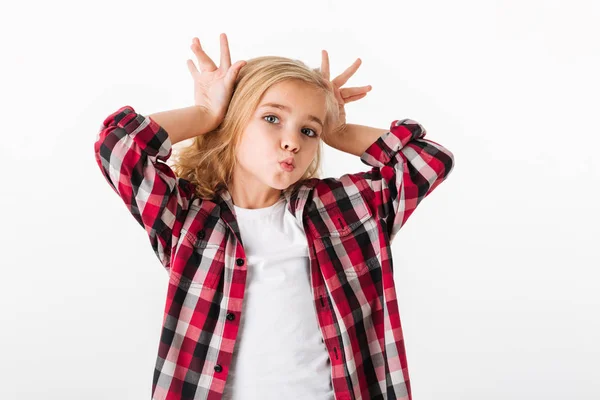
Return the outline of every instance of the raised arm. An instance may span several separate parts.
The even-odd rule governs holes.
[[[193,38],[191,48],[197,57],[200,72],[189,58],[186,63],[194,81],[194,106],[144,116],[135,112],[131,106],[125,106],[106,117],[95,142],[95,156],[99,167],[112,188],[121,198],[137,221],[145,228],[154,251],[165,269],[169,270],[172,250],[176,244],[191,200],[195,193],[195,187],[189,182],[176,176],[174,172],[166,163],[172,152],[172,144],[213,131],[222,122],[232,96],[234,81],[245,61],[239,61],[232,65],[226,35],[221,33],[221,60],[218,68],[202,49],[198,38]]]
[[[454,166],[454,156],[452,152],[438,143],[424,138],[426,131],[419,123],[410,119],[394,120],[389,130],[376,139],[361,155],[361,161],[365,164],[373,167],[369,172],[358,174],[365,180],[376,195],[372,201],[380,220],[384,222],[391,242],[421,201],[449,176]],[[360,129],[356,129],[355,134],[364,138],[369,136],[361,133]]]
[[[111,114],[105,119],[99,132],[94,147],[96,161],[102,173],[112,188],[120,197],[139,224],[145,228],[154,251],[164,268],[169,270],[172,245],[177,243],[180,229],[188,209],[189,203],[195,190],[189,181],[179,179],[166,163],[172,152],[171,141],[168,132],[151,118],[139,114],[130,106],[124,106]],[[171,125],[172,131],[181,136],[186,124],[181,125]],[[162,117],[169,120],[169,111]],[[180,116],[181,112],[173,111]]]
[[[445,180],[453,169],[454,159],[452,152],[435,142],[424,138],[426,131],[419,123],[410,119],[395,120],[390,124],[390,130],[346,123],[345,104],[361,99],[371,90],[371,86],[348,88],[341,88],[360,66],[362,60],[358,59],[341,74],[330,81],[330,87],[338,100],[339,118],[331,125],[330,134],[324,136],[325,143],[341,151],[360,156],[363,163],[373,167],[370,171],[353,174],[347,174],[340,178],[350,182],[361,180],[374,192],[375,196],[369,196],[372,208],[376,211],[378,219],[385,224],[390,243],[422,200],[430,194],[441,182]],[[329,80],[329,63],[327,51],[323,50],[321,67],[324,78]]]

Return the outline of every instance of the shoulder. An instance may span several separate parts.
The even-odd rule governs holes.
[[[311,200],[315,208],[322,209],[336,208],[340,207],[345,208],[353,205],[366,206],[371,209],[372,201],[375,195],[371,187],[366,180],[365,172],[360,173],[348,173],[336,178],[330,177],[319,179],[314,179]]]

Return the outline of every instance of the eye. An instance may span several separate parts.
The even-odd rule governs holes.
[[[302,128],[312,132],[312,136],[311,134],[306,135],[313,138],[315,138],[319,137],[319,136],[315,130],[308,128]],[[264,120],[270,123],[274,123],[266,120],[268,118],[274,118],[278,120],[279,119],[277,116],[273,115],[267,115],[263,117]]]
[[[272,117],[277,119],[279,118],[273,115],[268,115],[263,118],[266,118]]]
[[[312,131],[313,133],[313,135],[309,137],[318,137],[317,133],[313,130],[309,128],[304,128],[308,130],[308,131]]]

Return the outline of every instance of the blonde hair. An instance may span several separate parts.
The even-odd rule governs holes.
[[[301,178],[283,192],[292,192],[309,179],[318,178],[321,165],[322,140],[329,132],[332,118],[338,118],[338,107],[337,102],[319,68],[312,69],[301,61],[279,56],[263,56],[247,60],[247,64],[241,68],[234,84],[232,98],[223,121],[215,130],[193,138],[193,143],[173,154],[173,169],[178,176],[194,184],[197,195],[204,199],[212,199],[231,182],[233,171],[236,164],[235,149],[240,140],[243,131],[257,107],[263,94],[273,85],[280,82],[293,79],[301,81],[323,92],[326,97],[326,115],[323,132],[317,148],[316,156]]]

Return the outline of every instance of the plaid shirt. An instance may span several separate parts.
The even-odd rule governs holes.
[[[310,280],[316,315],[331,364],[331,381],[336,399],[412,399],[403,335],[394,284],[391,242],[420,202],[447,177],[453,168],[454,158],[451,152],[435,142],[423,139],[426,133],[423,127],[411,119],[392,121],[389,131],[377,139],[361,156],[361,161],[372,168],[366,172],[347,174],[339,178],[311,179],[291,194],[286,194],[287,208],[304,225],[310,256]],[[177,177],[165,161],[171,156],[172,148],[168,133],[152,119],[136,113],[131,106],[123,106],[105,119],[95,142],[95,158],[104,176],[138,222],[145,229],[154,252],[168,273],[168,287],[162,328],[153,378],[152,399],[221,399],[229,369],[240,320],[248,266],[230,194],[226,189],[213,200],[197,198],[192,183]]]

